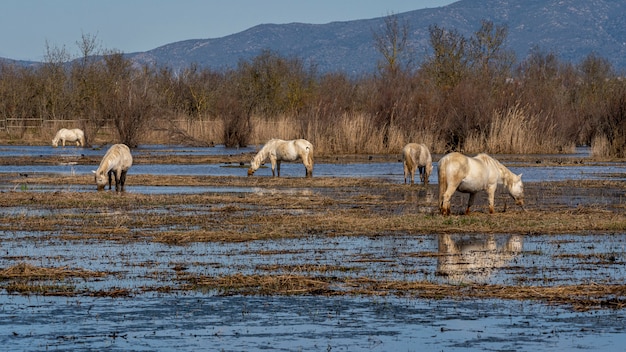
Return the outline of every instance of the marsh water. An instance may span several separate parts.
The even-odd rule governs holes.
[[[0,233],[0,270],[24,261],[42,267],[72,267],[115,273],[104,277],[72,280],[76,288],[91,292],[120,289],[131,293],[122,297],[19,295],[0,291],[0,349],[19,351],[63,350],[178,351],[214,350],[233,351],[268,350],[297,351],[454,351],[475,350],[514,351],[620,351],[626,344],[626,311],[619,309],[577,311],[566,305],[551,305],[544,302],[494,299],[427,299],[397,296],[231,296],[209,291],[176,290],[178,272],[211,276],[245,274],[292,266],[347,267],[351,270],[333,272],[335,276],[358,274],[365,277],[457,284],[460,288],[466,283],[567,285],[579,283],[605,284],[626,281],[626,234],[494,235],[415,234],[370,237],[354,236],[317,236],[236,243],[205,242],[176,245],[147,241],[120,242],[94,239],[67,239],[64,228],[55,233],[13,231]],[[626,178],[626,164],[585,162],[568,166],[548,166],[506,163],[515,173],[523,173],[526,183],[588,178],[613,180]],[[314,176],[376,177],[403,183],[401,162],[316,164]],[[245,176],[246,169],[233,164],[137,165],[130,170],[136,174]],[[90,173],[98,165],[71,165],[2,165],[0,173],[81,175]],[[134,153],[196,155],[206,153],[251,153],[256,149],[200,148],[144,146]],[[129,186],[128,193],[255,192],[259,189],[238,188]],[[45,155],[49,153],[93,153],[100,156],[103,151],[84,148],[0,147],[0,156]],[[74,186],[70,189],[46,184],[25,191],[93,191],[93,187]],[[300,164],[283,164],[284,176],[301,177],[305,172]],[[18,216],[33,209],[3,208],[3,213]],[[272,172],[264,167],[254,177],[267,177]],[[0,192],[11,192],[15,185],[0,185]],[[585,159],[585,149],[578,154],[561,157]],[[167,287],[172,290],[150,289]]]
[[[600,163],[584,162],[589,156],[590,148],[578,148],[576,153],[560,155],[535,155],[536,163],[512,161],[506,163],[510,170],[516,173],[522,173],[524,182],[543,182],[586,179],[599,180],[605,179],[626,180],[626,163],[616,162],[604,162]],[[404,182],[403,168],[399,154],[397,160],[381,162],[373,161],[341,163],[327,163],[319,162],[315,164],[314,175],[321,177],[354,177],[379,178],[400,183]],[[246,176],[248,164],[223,163],[207,164],[139,164],[135,163],[128,177],[134,174],[204,176]],[[236,156],[241,155],[243,159],[250,158],[259,147],[255,146],[243,148],[227,148],[220,146],[203,148],[155,145],[157,146],[142,146],[132,151],[135,157],[147,156],[156,157],[168,155],[187,156],[210,155],[225,155]],[[103,155],[105,151],[97,148],[77,148],[73,147],[53,148],[46,146],[0,146],[0,157],[47,157],[54,156],[71,160],[82,155],[95,157]],[[97,164],[82,164],[75,162],[60,162],[55,164],[7,165],[0,166],[0,174],[17,173],[23,175],[51,174],[66,175],[88,175],[98,168]],[[129,192],[154,193],[168,193],[215,192],[221,189],[199,187],[143,187],[129,188]],[[283,163],[281,167],[281,175],[285,177],[300,177],[304,175],[304,169],[301,163]],[[539,161],[546,158],[569,159],[580,160],[581,163],[572,164],[566,167],[558,165],[542,165]],[[262,177],[272,175],[269,164],[260,168],[254,175]],[[431,183],[437,183],[437,157],[434,156],[433,173],[430,178]],[[238,191],[243,192],[248,190],[228,188],[224,192]],[[15,186],[0,185],[0,190]],[[73,190],[82,191],[80,187]],[[49,187],[44,190],[54,190]]]

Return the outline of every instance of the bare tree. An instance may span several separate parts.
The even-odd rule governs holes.
[[[130,61],[124,58],[122,53],[114,52],[104,56],[107,73],[106,90],[103,97],[101,108],[106,118],[114,123],[122,143],[126,144],[132,148],[138,145],[140,137],[154,117],[155,99],[150,80],[152,76],[149,69],[145,67],[141,70],[133,69]]]
[[[515,60],[515,52],[505,49],[505,44],[508,34],[508,27],[505,25],[496,25],[491,21],[483,20],[480,28],[469,41],[469,50],[470,58],[475,69],[485,75],[497,75],[509,72]]]
[[[384,18],[384,25],[380,32],[374,32],[374,46],[383,58],[379,63],[379,75],[376,83],[378,90],[378,103],[376,114],[376,124],[383,132],[383,144],[385,148],[389,146],[389,138],[390,128],[394,125],[397,118],[401,114],[400,110],[403,105],[401,102],[404,96],[408,95],[406,82],[409,63],[407,48],[409,29],[407,22],[399,23],[398,15],[392,14]]]
[[[467,53],[468,49],[467,39],[455,30],[446,30],[436,25],[429,27],[430,39],[430,43],[433,50],[433,54],[426,61],[423,66],[424,71],[431,76],[441,89],[448,91],[456,86],[468,72],[470,60]]]
[[[379,64],[379,69],[389,74],[393,77],[397,75],[402,68],[409,65],[408,45],[409,27],[407,21],[400,23],[397,14],[391,14],[384,18],[384,24],[380,31],[373,31],[375,49],[383,56],[383,60]]]

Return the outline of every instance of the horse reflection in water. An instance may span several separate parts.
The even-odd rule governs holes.
[[[522,252],[522,237],[518,235],[510,235],[503,244],[498,245],[498,242],[493,234],[485,237],[458,237],[448,234],[440,234],[438,240],[438,246],[439,252],[436,275],[447,277],[450,281],[458,283],[486,283],[495,270],[506,266],[512,260]]]

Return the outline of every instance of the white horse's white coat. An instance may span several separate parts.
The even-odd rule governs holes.
[[[103,190],[107,182],[107,175],[108,177],[109,190],[112,188],[112,176],[115,175],[115,187],[116,191],[123,191],[127,172],[132,165],[133,161],[129,147],[123,144],[116,144],[111,146],[103,158],[98,168],[95,172],[95,180],[98,190]]]
[[[504,184],[510,194],[518,205],[523,207],[524,203],[523,185],[521,175],[516,175],[495,159],[485,154],[479,154],[474,157],[469,157],[459,153],[453,152],[442,157],[438,164],[439,202],[441,213],[445,215],[450,215],[450,199],[455,191],[470,194],[465,214],[468,214],[477,192],[487,190],[490,214],[494,212],[494,204],[495,192],[498,184]]]
[[[280,176],[280,165],[282,161],[296,161],[301,160],[306,168],[306,177],[312,177],[313,168],[314,164],[313,159],[313,145],[305,139],[288,140],[276,139],[270,139],[255,156],[251,161],[251,165],[248,171],[248,176],[252,176],[259,167],[269,159],[271,163],[272,173],[273,176]]]
[[[84,133],[81,129],[75,128],[77,129],[71,129],[61,128],[56,134],[52,142],[52,147],[58,147],[59,140],[60,142],[61,140],[63,148],[67,142],[75,142],[77,147],[78,146],[84,147],[85,141]]]
[[[407,179],[410,178],[410,183],[414,185],[414,178],[416,170],[419,170],[420,179],[423,184],[427,185],[429,181],[429,177],[432,172],[433,167],[432,164],[432,157],[426,145],[415,143],[409,143],[404,147],[402,151],[404,171],[404,182],[407,183]]]

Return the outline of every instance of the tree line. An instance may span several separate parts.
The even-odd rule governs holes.
[[[380,54],[377,71],[367,75],[354,78],[342,72],[319,72],[314,64],[305,64],[301,58],[282,56],[267,49],[252,59],[239,61],[235,68],[219,71],[192,65],[179,71],[154,65],[137,65],[116,50],[99,50],[95,36],[83,35],[77,44],[81,52],[80,59],[71,60],[64,49],[46,47],[45,63],[34,67],[0,64],[0,124],[8,138],[20,138],[29,131],[42,129],[46,121],[78,120],[88,136],[95,136],[104,128],[113,129],[116,140],[132,147],[145,142],[153,129],[167,134],[163,143],[224,144],[230,147],[262,143],[269,138],[305,138],[312,141],[319,153],[398,153],[407,142],[425,142],[435,154],[450,151],[502,153],[543,153],[568,152],[578,145],[590,145],[597,156],[625,158],[626,134],[626,82],[606,59],[592,53],[579,63],[561,62],[556,54],[534,47],[520,63],[506,46],[508,27],[484,20],[469,38],[454,30],[432,25],[429,30],[431,53],[418,63],[408,41],[410,24],[390,14],[381,29],[372,32],[372,44]]]

